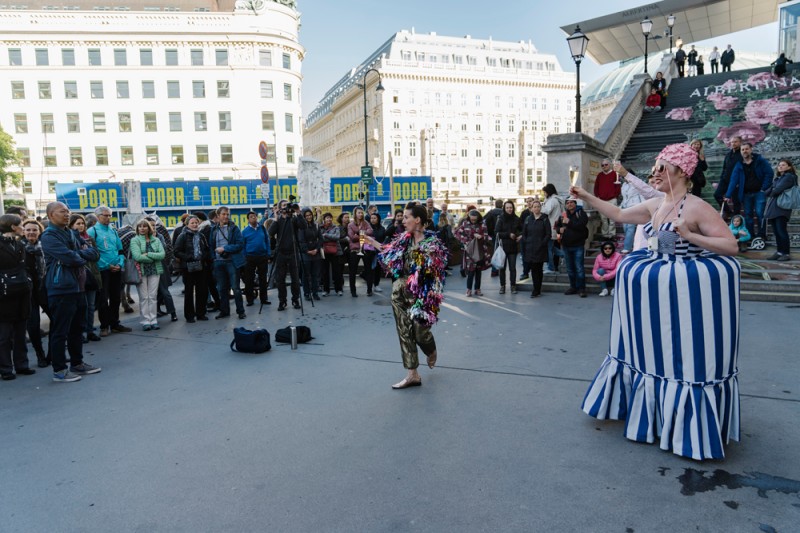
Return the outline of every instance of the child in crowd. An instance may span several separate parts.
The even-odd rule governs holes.
[[[742,216],[737,214],[732,217],[729,228],[737,240],[739,251],[744,253],[748,248],[748,243],[751,239],[751,236],[744,223],[744,220]]]
[[[609,295],[609,287],[610,289],[610,294],[613,295],[617,268],[622,259],[622,255],[617,251],[613,242],[609,241],[604,241],[601,247],[601,253],[596,257],[593,268],[593,275],[594,279],[600,282],[602,289],[598,296],[604,297]]]
[[[649,113],[650,112],[658,112],[662,110],[662,105],[661,96],[657,92],[655,87],[651,89],[650,94],[647,98],[645,104],[644,111]]]

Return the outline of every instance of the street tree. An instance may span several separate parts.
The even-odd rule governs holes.
[[[23,176],[21,172],[13,172],[8,169],[12,167],[19,167],[20,161],[15,148],[15,142],[11,135],[4,131],[0,125],[0,186],[4,191],[7,186],[12,184],[18,186],[22,184]]]

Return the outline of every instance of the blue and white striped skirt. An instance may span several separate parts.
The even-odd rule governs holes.
[[[626,256],[618,269],[615,295],[613,303],[609,352],[586,394],[582,407],[586,413],[599,419],[625,420],[625,436],[633,441],[653,443],[658,437],[661,448],[696,460],[724,458],[724,446],[730,439],[739,440],[740,422],[737,360],[739,336],[740,265],[736,259],[707,253],[691,257],[683,257],[639,250]]]

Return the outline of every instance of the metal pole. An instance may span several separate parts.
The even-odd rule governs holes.
[[[389,175],[390,196],[390,216],[393,216],[394,211],[395,207],[394,203],[393,178],[394,171],[393,164],[393,158],[391,150],[388,153],[389,170],[390,176]]]
[[[367,119],[368,121],[367,112],[367,87],[366,80],[369,69],[364,75],[362,82],[363,94],[364,131],[364,139],[365,145],[364,149],[365,155],[365,166],[369,166],[368,151],[368,128]],[[369,186],[367,186],[365,192],[364,190],[366,207],[369,207]]]
[[[669,29],[670,49],[670,55],[672,54],[673,50],[673,29],[670,25]]]
[[[274,132],[275,142],[274,160],[275,164],[275,179],[278,192],[276,196],[277,196],[276,201],[279,202],[282,198],[282,194],[280,186],[278,170],[277,151],[277,144],[278,146],[277,137],[277,128]]]
[[[644,73],[647,74],[648,72],[647,64],[648,48],[648,41],[649,39],[648,35],[645,35],[645,39],[644,58]]]
[[[576,85],[576,116],[575,133],[581,133],[581,105],[580,82],[580,67],[581,61],[576,61],[576,76],[577,80]]]

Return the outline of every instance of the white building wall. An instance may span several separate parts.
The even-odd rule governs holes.
[[[106,13],[84,12],[0,11],[0,102],[0,125],[15,138],[17,148],[30,152],[29,163],[23,167],[27,205],[41,211],[44,204],[55,199],[54,184],[58,182],[125,180],[154,181],[257,178],[260,164],[257,148],[261,140],[277,146],[278,172],[283,177],[296,175],[297,163],[302,154],[301,69],[304,50],[298,43],[299,14],[294,9],[269,1],[261,12],[246,10],[229,13]],[[67,114],[79,114],[80,132],[68,132]],[[41,124],[42,114],[53,114],[53,133],[44,133]],[[120,132],[120,113],[131,113],[131,132]],[[104,113],[106,132],[94,131],[93,114]],[[156,113],[157,131],[145,131],[145,113]],[[262,128],[262,112],[273,112],[275,129]],[[170,130],[170,113],[181,113],[181,131]],[[64,82],[76,82],[78,98],[66,98]],[[15,114],[27,116],[27,133],[17,132]],[[206,131],[196,131],[194,113],[205,113]],[[96,147],[107,147],[108,164],[97,164]],[[63,49],[74,50],[75,66],[62,64]],[[50,82],[51,98],[40,98],[38,82]],[[92,98],[91,82],[103,82],[103,98]],[[129,98],[117,97],[117,81],[128,82]],[[69,149],[81,148],[82,165],[73,166]],[[48,50],[49,65],[36,65],[37,50]],[[45,149],[55,150],[56,166],[47,166],[43,154]],[[152,50],[153,66],[141,64],[141,49]],[[230,113],[230,132],[220,128],[220,112]],[[115,50],[126,50],[127,65],[115,65]],[[25,98],[14,98],[12,82],[22,82]],[[101,65],[89,65],[89,50],[99,50]],[[205,97],[194,97],[193,82],[204,82]],[[142,82],[153,82],[155,98],[146,98]],[[180,97],[168,96],[168,82],[178,82]],[[262,81],[272,82],[272,98],[262,96]],[[123,162],[122,147],[132,147],[134,160]],[[147,147],[158,147],[158,162],[147,158]],[[177,65],[167,65],[167,50],[177,52]],[[198,158],[198,146],[208,146],[208,162]],[[228,96],[218,94],[217,82],[228,82]],[[172,156],[172,146],[183,148],[183,162]],[[227,51],[227,64],[217,64],[217,52]],[[202,53],[202,65],[193,64],[192,53]],[[263,64],[266,50],[271,54],[271,67]],[[283,55],[288,54],[290,68],[284,68]],[[286,116],[291,115],[291,131],[287,131]],[[269,172],[274,176],[275,162],[269,161]],[[17,52],[21,57],[21,65],[14,64]],[[283,86],[291,86],[287,100]],[[233,155],[222,152],[229,145]]]
[[[363,65],[333,87],[326,98],[308,118],[304,136],[304,153],[322,161],[336,175],[357,175],[364,162],[363,92],[356,84],[361,82],[367,66],[380,70],[385,92],[375,93],[378,75],[370,73],[367,78],[370,156],[378,175],[388,174],[390,157],[394,175],[432,175],[434,195],[467,201],[481,197],[520,197],[541,189],[546,182],[546,159],[540,148],[549,133],[566,133],[574,128],[575,76],[561,70],[554,56],[538,53],[530,43],[509,43],[418,34],[402,31]]]

